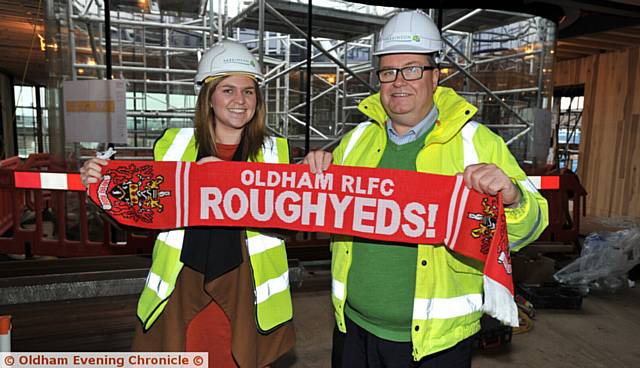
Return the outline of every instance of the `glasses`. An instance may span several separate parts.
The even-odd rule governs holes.
[[[409,66],[401,68],[391,68],[379,70],[376,73],[380,82],[383,83],[390,83],[396,81],[399,72],[402,74],[403,78],[407,81],[417,80],[422,78],[425,70],[433,70],[437,68],[434,66]]]

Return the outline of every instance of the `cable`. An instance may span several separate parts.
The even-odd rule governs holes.
[[[31,43],[27,57],[24,70],[23,72],[21,84],[24,85],[24,83],[26,79],[26,75],[28,70],[32,52],[36,37],[37,23],[40,16],[42,1],[43,0],[39,0],[38,2],[38,6],[36,14],[33,21],[33,29]]]
[[[519,309],[518,310],[518,314],[520,327],[514,327],[512,331],[513,334],[519,334],[528,332],[533,329],[534,322],[533,321],[525,312]]]

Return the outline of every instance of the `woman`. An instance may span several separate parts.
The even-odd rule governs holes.
[[[252,229],[207,227],[180,229],[159,234],[154,246],[152,266],[139,302],[137,314],[141,322],[137,327],[132,350],[137,351],[209,351],[209,367],[265,367],[292,347],[295,339],[291,322],[292,312],[288,280],[288,269],[284,242]],[[194,128],[166,130],[154,146],[154,159],[168,161],[196,161],[200,164],[223,160],[289,163],[287,140],[266,136],[264,101],[257,84],[264,77],[255,59],[243,45],[230,41],[222,41],[209,49],[201,59],[195,81],[198,94]],[[94,183],[100,180],[102,167],[107,161],[95,158],[86,162],[80,171],[84,183]]]

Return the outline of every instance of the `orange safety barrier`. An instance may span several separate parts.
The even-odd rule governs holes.
[[[0,253],[10,254],[45,255],[64,257],[74,257],[137,254],[150,254],[156,233],[125,228],[112,222],[99,211],[88,212],[86,192],[71,192],[15,188],[13,177],[16,170],[24,171],[31,169],[42,171],[69,172],[64,162],[55,162],[46,154],[34,154],[22,163],[16,157],[1,162],[0,169]],[[102,225],[94,227],[101,219]]]

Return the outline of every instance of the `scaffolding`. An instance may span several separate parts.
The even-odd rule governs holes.
[[[372,54],[376,33],[397,9],[370,6],[334,0],[327,0],[313,8],[312,42],[308,45],[306,26],[307,3],[300,1],[270,0],[243,1],[221,0],[187,0],[178,4],[170,2],[174,8],[164,10],[154,1],[114,0],[109,16],[113,77],[127,80],[127,115],[129,131],[129,149],[148,149],[163,130],[169,127],[190,126],[195,102],[193,79],[201,53],[215,41],[224,38],[236,39],[255,52],[263,67],[266,78],[262,86],[267,103],[268,129],[274,134],[289,138],[294,147],[302,147],[308,126],[312,148],[329,148],[354,126],[366,118],[357,110],[357,104],[379,87],[374,73],[376,61]],[[551,21],[530,15],[486,9],[427,10],[441,25],[446,46],[440,85],[450,86],[479,108],[476,119],[501,134],[521,161],[532,161],[531,148],[537,127],[548,123],[537,119],[531,109],[549,109],[556,27]],[[104,31],[105,15],[103,0],[64,0],[57,4],[58,20],[71,31],[61,34],[58,44],[67,46],[68,60],[64,79],[88,79],[105,78],[107,39]],[[305,88],[307,47],[311,47],[311,96],[307,105]]]

